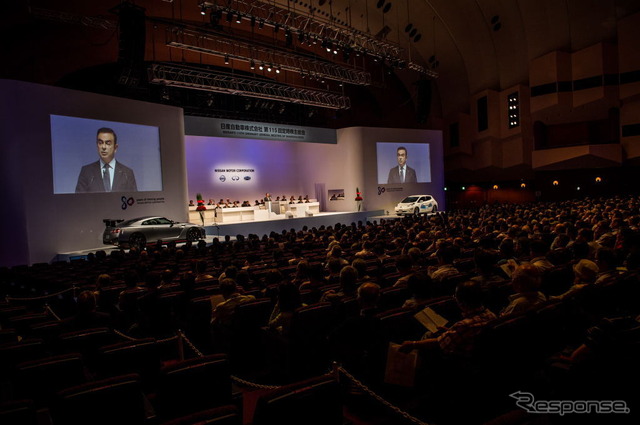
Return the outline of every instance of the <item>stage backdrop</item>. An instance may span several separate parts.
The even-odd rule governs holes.
[[[183,111],[178,108],[16,81],[0,80],[0,132],[3,151],[0,161],[1,166],[3,211],[3,233],[0,255],[0,266],[52,261],[56,254],[102,247],[103,218],[126,219],[147,215],[161,214],[176,220],[187,220]],[[81,166],[98,160],[96,133],[99,127],[112,127],[118,135],[116,159],[131,168],[137,180],[138,191],[124,191],[104,193],[75,193]]]
[[[442,135],[441,131],[373,128],[346,128],[335,132],[331,130],[185,116],[185,147],[187,162],[188,190],[189,199],[195,199],[198,192],[206,199],[217,201],[221,199],[255,202],[269,192],[273,197],[307,196],[319,200],[323,211],[357,211],[356,190],[360,189],[363,199],[362,207],[368,210],[382,210],[393,212],[393,207],[407,195],[429,193],[438,200],[441,210],[445,208],[442,148]],[[402,145],[408,152],[407,164],[416,170],[417,183],[387,184],[389,169],[397,165],[396,151]],[[379,184],[379,169],[384,169],[384,182]],[[377,148],[383,153],[377,154]]]

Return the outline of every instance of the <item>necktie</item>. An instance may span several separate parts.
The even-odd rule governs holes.
[[[403,166],[401,169],[401,183],[404,183],[405,181],[405,171]]]
[[[105,191],[110,192],[111,190],[111,185],[109,169],[111,167],[107,164],[105,164],[104,168],[103,179],[103,183]]]

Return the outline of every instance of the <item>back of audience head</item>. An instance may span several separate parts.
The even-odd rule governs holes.
[[[97,304],[95,294],[91,291],[86,290],[79,293],[77,300],[77,308],[78,314],[86,314],[92,312],[96,310]]]
[[[582,284],[590,284],[595,282],[597,275],[599,271],[598,267],[595,263],[587,259],[583,259],[576,263],[573,267],[575,278],[575,283]]]
[[[406,272],[410,271],[412,267],[412,263],[411,259],[412,258],[407,255],[402,254],[402,255],[397,256],[395,264],[398,271],[402,273],[402,272]]]
[[[431,278],[427,274],[423,273],[415,273],[407,279],[407,284],[408,292],[416,299],[420,299],[422,300],[431,298],[433,295],[433,287]]]
[[[541,274],[538,267],[528,263],[517,266],[512,275],[512,283],[514,291],[520,293],[534,292],[540,290],[541,280]]]
[[[441,263],[442,264],[452,264],[456,258],[459,252],[457,248],[452,245],[448,243],[441,245],[436,252],[436,256]]]
[[[237,288],[235,279],[230,278],[223,278],[219,285],[221,293],[225,299],[227,299],[233,294],[237,292]]]
[[[476,268],[481,275],[488,275],[492,273],[496,264],[496,256],[493,252],[486,249],[479,248],[474,253],[474,261]]]
[[[377,307],[380,295],[380,286],[372,282],[366,282],[359,286],[357,292],[357,296],[361,309],[368,309]]]
[[[455,292],[455,299],[462,309],[473,310],[482,307],[484,302],[484,295],[480,284],[473,281],[464,281],[457,285]]]
[[[281,312],[293,312],[294,310],[302,305],[299,288],[295,285],[290,283],[283,283],[278,286],[278,306]]]
[[[352,263],[352,265],[357,271],[359,279],[363,279],[367,274],[366,270],[367,266],[366,261],[360,258],[356,258]]]
[[[350,266],[344,266],[340,272],[340,284],[342,289],[345,294],[353,294],[357,288],[358,272],[354,267]]]
[[[595,255],[596,263],[600,271],[607,270],[615,269],[617,262],[615,251],[610,248],[604,247],[600,247],[596,252],[596,257]]]
[[[148,289],[157,289],[161,282],[162,278],[161,273],[156,271],[151,271],[146,274],[145,279],[145,283]]]

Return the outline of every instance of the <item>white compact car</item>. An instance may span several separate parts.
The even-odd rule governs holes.
[[[438,202],[430,195],[410,195],[397,204],[395,211],[397,215],[407,215],[412,214],[416,215],[420,214],[437,212],[438,208]]]

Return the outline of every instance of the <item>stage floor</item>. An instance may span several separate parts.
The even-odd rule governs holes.
[[[286,218],[281,215],[275,218],[265,220],[210,224],[205,225],[206,235],[205,241],[209,246],[215,238],[221,239],[229,235],[233,241],[237,235],[243,235],[256,234],[261,237],[272,232],[280,233],[284,230],[294,229],[295,231],[302,230],[305,226],[310,229],[316,227],[334,225],[338,223],[349,225],[353,222],[363,222],[383,219],[394,219],[398,216],[382,216],[383,210],[348,212],[324,212],[311,216]],[[51,261],[67,261],[86,258],[88,254],[101,250],[108,254],[112,251],[120,248],[109,245],[103,245],[90,249],[57,253]]]

